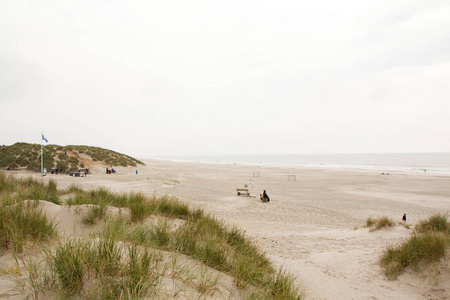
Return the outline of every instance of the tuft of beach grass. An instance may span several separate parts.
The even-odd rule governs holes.
[[[395,222],[391,219],[388,217],[384,216],[384,217],[375,218],[370,217],[366,220],[366,224],[365,227],[370,228],[370,231],[373,231],[382,229],[386,227],[391,227],[395,225]]]
[[[431,215],[427,220],[420,221],[416,226],[415,231],[411,237],[403,242],[396,245],[390,246],[385,250],[381,258],[381,264],[385,271],[385,275],[391,279],[395,279],[407,268],[417,269],[422,265],[427,265],[433,262],[438,262],[443,258],[445,258],[450,247],[450,225],[447,221],[447,215],[439,214]]]

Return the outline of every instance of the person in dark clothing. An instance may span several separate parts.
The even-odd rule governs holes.
[[[404,214],[402,218],[404,224],[406,224],[406,214]]]
[[[264,190],[263,193],[263,198],[268,200],[266,201],[269,202],[270,202],[270,199],[266,192],[266,190]]]

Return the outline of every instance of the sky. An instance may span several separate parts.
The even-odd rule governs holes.
[[[186,155],[426,152],[450,152],[450,1],[380,0],[358,1],[230,0],[224,1],[74,0],[0,0],[0,144],[10,145],[17,142],[40,143],[42,132],[50,144],[95,146],[114,150],[141,158]]]

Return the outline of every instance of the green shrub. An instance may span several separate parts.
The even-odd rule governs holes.
[[[37,160],[39,159],[34,159],[36,160],[31,161],[31,159],[27,167],[25,167],[29,170],[40,170],[40,161]]]
[[[6,168],[7,167],[11,167],[11,165],[15,163],[16,159],[15,155],[10,155],[6,156],[5,154],[0,160],[0,167]]]

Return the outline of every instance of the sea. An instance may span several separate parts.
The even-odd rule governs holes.
[[[186,155],[155,157],[150,157],[153,159],[159,159],[182,162],[208,163],[221,164],[236,164],[260,166],[301,167],[314,168],[343,169],[370,170],[384,172],[403,172],[424,173],[450,175],[450,152],[442,153],[385,153],[331,154],[302,154],[280,155]]]

